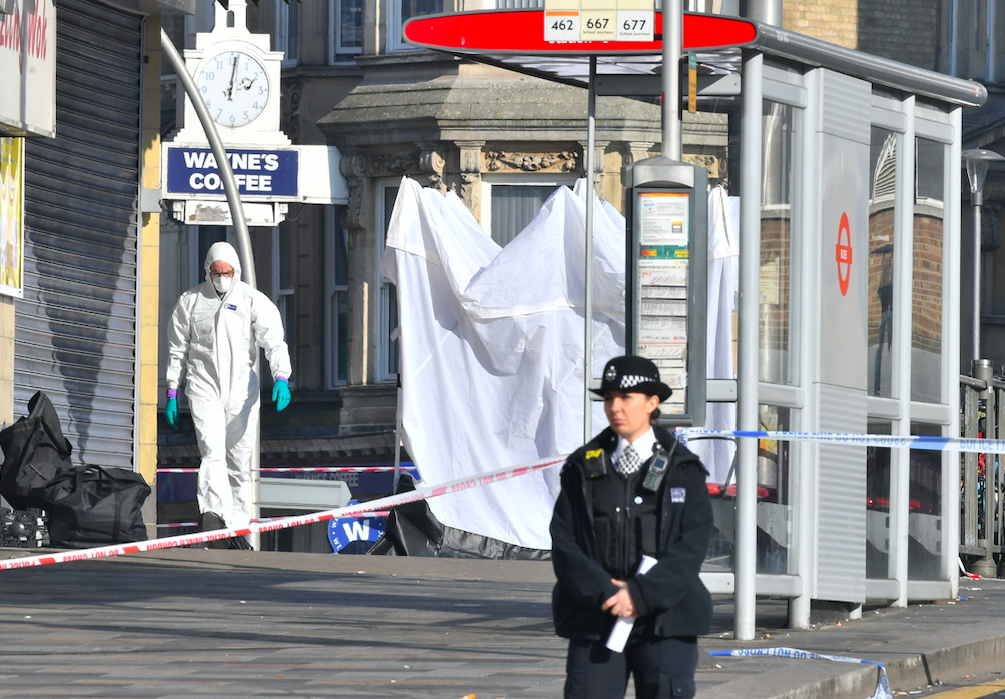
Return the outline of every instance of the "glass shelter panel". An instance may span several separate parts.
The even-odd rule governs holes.
[[[891,459],[892,452],[891,448],[867,447],[866,552],[866,578],[871,579],[882,579],[891,577],[889,568],[890,530]],[[877,420],[868,420],[868,434],[892,435],[892,422]]]
[[[790,369],[790,304],[789,285],[791,265],[794,150],[794,108],[787,105],[765,101],[763,115],[763,174],[761,220],[760,299],[759,347],[760,351],[759,381],[780,384],[790,384],[793,380]]]
[[[758,497],[757,518],[758,522],[757,541],[757,572],[767,574],[788,574],[789,560],[788,553],[791,541],[793,516],[789,483],[791,450],[789,442],[765,439],[758,441],[757,478]],[[791,429],[790,409],[762,404],[759,408],[759,429],[767,431],[787,431]]]
[[[895,229],[896,169],[898,146],[901,137],[888,129],[872,126],[871,133],[869,204],[868,314],[868,390],[870,395],[892,397],[894,255]]]
[[[909,579],[926,580],[936,580],[941,578],[940,567],[942,532],[942,484],[943,452],[935,451],[910,450],[909,533],[908,573]],[[925,436],[944,436],[942,426],[922,423],[912,423],[911,434]]]
[[[912,346],[912,366],[911,399],[917,401],[939,403],[945,402],[942,394],[943,310],[944,208],[946,145],[920,138],[917,139],[915,180],[916,192],[913,220]]]

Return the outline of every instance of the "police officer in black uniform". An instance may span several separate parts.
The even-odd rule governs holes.
[[[631,355],[612,359],[606,365],[600,390],[610,426],[568,458],[561,471],[561,489],[551,521],[553,563],[557,579],[553,595],[553,616],[557,634],[569,639],[565,699],[623,699],[629,675],[633,675],[637,699],[694,697],[694,674],[697,664],[697,635],[709,632],[712,607],[710,594],[698,578],[713,526],[705,469],[697,457],[680,444],[669,431],[650,424],[672,390],[660,380],[658,369],[649,359]],[[605,644],[618,616],[636,618],[624,652],[613,652]],[[657,560],[645,574],[636,574],[644,554]]]

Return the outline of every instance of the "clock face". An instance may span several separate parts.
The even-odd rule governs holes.
[[[196,79],[196,85],[214,121],[219,125],[236,128],[249,124],[263,113],[270,97],[270,87],[266,70],[255,57],[240,51],[226,51],[209,58],[203,63]]]

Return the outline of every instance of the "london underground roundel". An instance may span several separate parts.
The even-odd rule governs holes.
[[[838,276],[839,288],[842,296],[846,296],[849,288],[851,266],[853,259],[850,232],[850,227],[847,213],[842,213],[839,225],[838,240],[836,247],[836,259],[838,271]]]

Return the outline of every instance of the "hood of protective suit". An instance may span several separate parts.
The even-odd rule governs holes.
[[[231,265],[235,271],[234,279],[238,282],[241,278],[241,274],[242,270],[238,253],[234,247],[229,243],[225,242],[216,242],[208,250],[204,265],[206,281],[212,282],[210,275],[210,268],[213,263],[217,261],[224,261]]]

